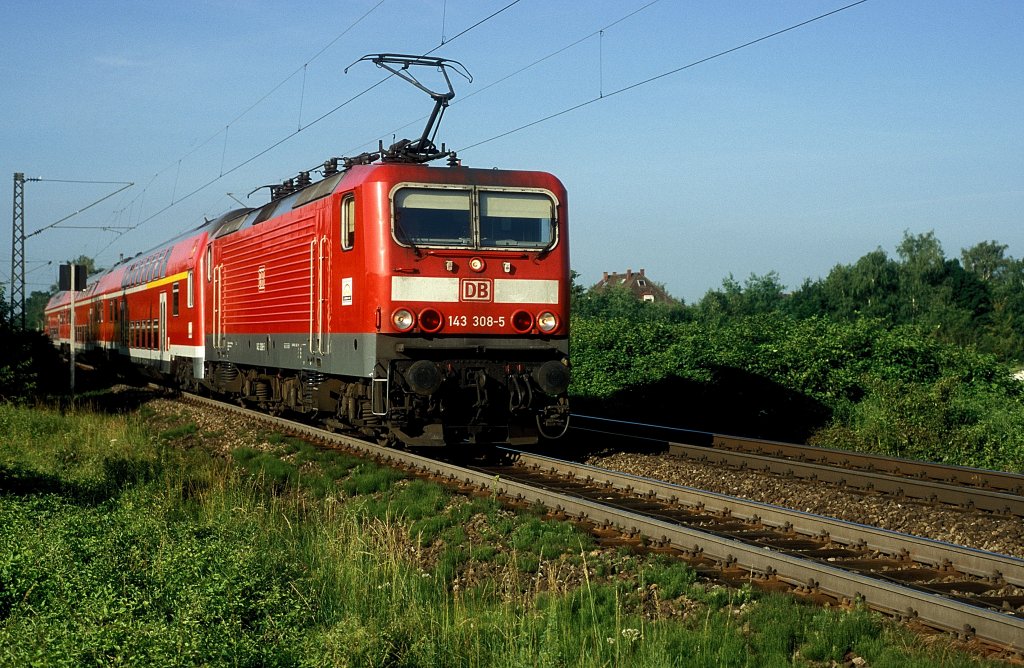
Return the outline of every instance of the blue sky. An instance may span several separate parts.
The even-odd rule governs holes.
[[[732,273],[738,280],[775,270],[792,289],[880,246],[892,255],[903,234],[935,231],[949,257],[980,241],[999,240],[1013,257],[1024,257],[1024,3],[938,0],[871,0],[826,18],[622,93],[616,91],[844,6],[837,1],[523,0],[462,35],[458,34],[509,4],[510,0],[363,0],[293,3],[234,0],[162,2],[13,2],[0,29],[0,176],[4,201],[10,202],[13,172],[46,179],[132,181],[137,185],[67,221],[65,225],[135,227],[132,231],[54,228],[27,240],[28,290],[44,289],[56,279],[56,264],[83,253],[106,266],[236,206],[227,192],[255,207],[265,201],[265,190],[245,198],[254,187],[283,180],[332,156],[357,154],[393,137],[417,136],[431,104],[426,96],[395,78],[355,97],[382,79],[382,71],[367,63],[342,71],[364,53],[427,53],[459,60],[473,73],[473,83],[455,78],[456,96],[438,135],[471,166],[545,170],[558,175],[570,189],[572,264],[588,285],[607,271],[644,268],[675,295],[692,303]],[[45,181],[26,184],[26,232],[33,232],[109,194],[116,186]],[[5,221],[0,234],[0,281],[10,277],[10,227]],[[590,105],[503,137],[498,135],[596,98]]]

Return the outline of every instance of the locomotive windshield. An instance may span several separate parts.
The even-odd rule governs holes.
[[[551,200],[548,196],[538,193],[490,192],[481,192],[479,196],[480,204],[480,233],[481,245],[485,247],[514,247],[539,248],[548,246],[553,240],[553,208]]]
[[[415,188],[403,188],[395,194],[395,236],[400,242],[417,246],[458,246],[467,247],[472,245],[470,191]]]
[[[394,236],[399,243],[416,247],[460,247],[494,249],[522,248],[527,249],[542,249],[551,246],[555,240],[554,202],[548,194],[541,192],[502,191],[416,187],[402,187],[394,193]]]

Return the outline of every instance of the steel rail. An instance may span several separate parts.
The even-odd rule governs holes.
[[[968,486],[979,486],[1024,495],[1024,474],[969,467],[868,453],[723,434],[592,416],[573,414],[571,419],[604,423],[617,423],[663,435],[666,442],[683,442],[694,445],[700,445],[836,465],[846,468],[860,468],[899,475],[911,475]]]
[[[1024,497],[981,487],[965,487],[959,485],[858,469],[839,468],[835,466],[735,451],[715,449],[671,442],[668,453],[698,461],[834,484],[852,488],[934,503],[939,502],[967,509],[974,509],[1001,514],[1024,516]]]
[[[666,502],[704,508],[708,511],[774,527],[788,527],[797,533],[809,536],[822,536],[840,544],[860,546],[888,554],[902,554],[914,561],[939,567],[951,567],[960,572],[983,578],[1001,578],[1015,586],[1024,587],[1024,560],[991,552],[786,508],[620,472],[532,454],[509,450],[515,454],[520,465],[553,472],[579,480],[585,479],[629,493]]]
[[[734,450],[840,466],[844,468],[855,468],[901,476],[912,476],[974,488],[985,488],[1017,495],[1024,496],[1024,474],[961,466],[843,450],[718,434],[713,434],[713,444],[714,448]]]
[[[503,478],[408,452],[391,449],[344,435],[223,403],[188,395],[190,399],[249,416],[324,443],[333,443],[383,462],[411,468],[455,485],[466,485],[521,502],[540,505],[580,520],[616,528],[627,533],[642,534],[686,554],[701,554],[720,563],[743,569],[751,581],[773,577],[792,586],[820,591],[842,602],[862,601],[871,608],[897,617],[915,619],[926,625],[956,634],[969,635],[1024,655],[1024,619],[1013,614],[978,607],[953,598],[945,597],[796,556],[774,549],[715,534],[558,492]],[[804,514],[793,510],[795,516]]]
[[[833,483],[872,492],[900,496],[932,503],[938,502],[990,512],[1024,516],[1024,475],[1012,473],[926,462],[862,453],[650,425],[574,414],[571,419],[624,424],[667,436],[656,440],[667,444],[669,453],[697,461]],[[670,437],[686,434],[690,442],[675,441]]]

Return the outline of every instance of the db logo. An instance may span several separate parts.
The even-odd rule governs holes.
[[[492,301],[492,279],[461,279],[461,301],[471,301],[488,302]]]

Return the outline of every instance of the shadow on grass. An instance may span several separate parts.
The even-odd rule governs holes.
[[[103,459],[103,478],[92,482],[71,481],[54,474],[40,472],[15,465],[0,464],[0,497],[20,497],[25,498],[33,496],[56,495],[75,505],[84,506],[94,506],[115,498],[127,487],[156,478],[160,472],[160,467],[156,463],[119,457],[112,457]]]
[[[75,505],[90,506],[97,505],[111,498],[109,491],[102,485],[78,483],[66,480],[58,476],[30,470],[19,467],[0,464],[0,498],[9,497],[25,497],[51,495],[59,496]]]
[[[607,398],[573,397],[570,402],[574,413],[664,426],[690,430],[791,442],[803,442],[831,418],[831,409],[812,398],[788,389],[766,378],[730,367],[713,367],[711,371],[713,380],[708,383],[672,376],[647,385],[624,389]],[[694,435],[692,442],[699,444],[701,435]]]
[[[141,375],[132,366],[114,361],[99,365],[82,364],[76,368],[75,394],[70,393],[68,378],[56,390],[41,401],[63,411],[73,408],[86,409],[109,414],[120,414],[134,411],[152,399],[173,394],[172,390],[150,385],[150,379]],[[65,375],[69,375],[66,368]]]

